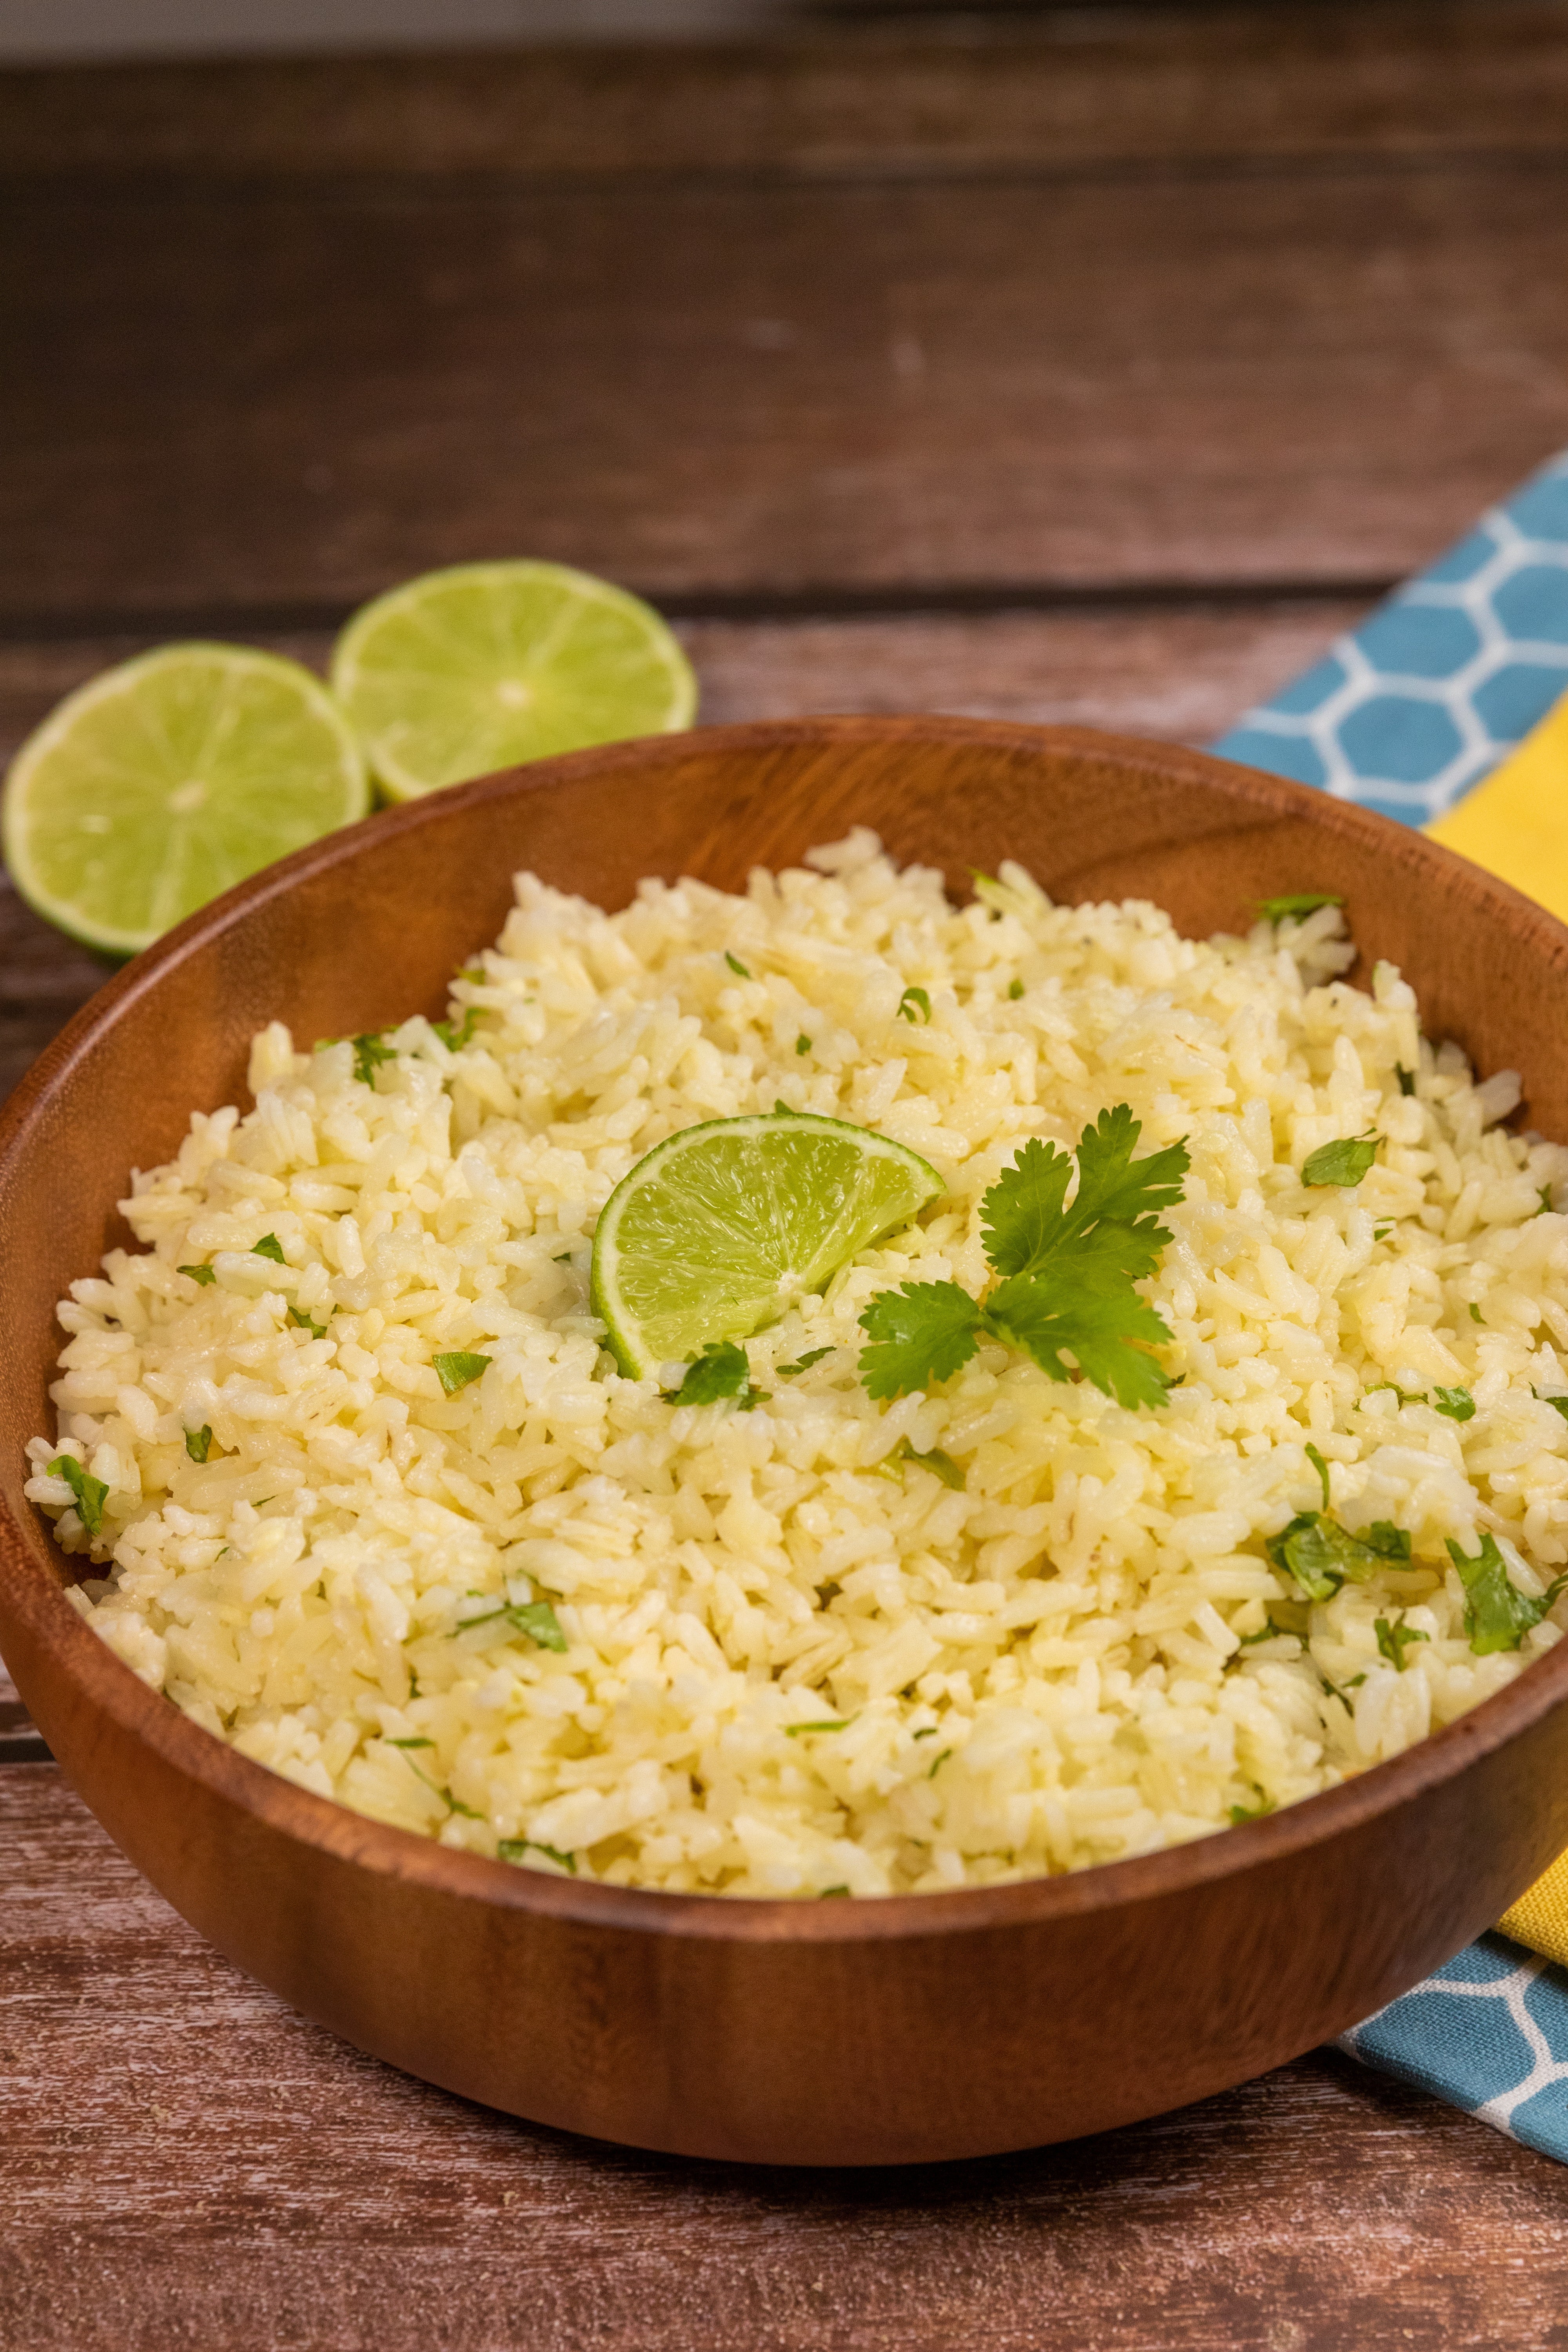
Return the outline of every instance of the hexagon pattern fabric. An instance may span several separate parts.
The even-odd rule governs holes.
[[[1302,677],[1246,718],[1213,747],[1218,753],[1314,785],[1415,825],[1434,820],[1483,780],[1568,690],[1568,451],[1483,519],[1471,533],[1394,595]],[[1568,2162],[1568,1971],[1495,1932],[1483,1937],[1412,1990],[1343,2036],[1340,2046],[1360,2060],[1444,2097],[1531,2147]]]
[[[1484,778],[1568,690],[1568,455],[1565,451],[1499,507],[1431,567],[1400,590],[1301,677],[1250,713],[1212,748],[1226,756],[1303,782],[1418,826],[1440,815]]]

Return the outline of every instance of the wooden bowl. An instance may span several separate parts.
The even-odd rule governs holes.
[[[140,1683],[61,1598],[65,1565],[23,1492],[25,1440],[49,1430],[55,1300],[125,1233],[114,1209],[130,1169],[170,1156],[194,1108],[240,1099],[251,1032],[279,1015],[303,1038],[363,1030],[444,1006],[448,974],[500,929],[519,866],[616,908],[643,876],[693,874],[731,888],[861,822],[967,892],[968,867],[1019,857],[1058,898],[1149,897],[1194,935],[1242,925],[1260,896],[1321,887],[1343,891],[1364,954],[1394,959],[1417,987],[1430,1034],[1457,1037],[1482,1070],[1519,1067],[1532,1126],[1568,1137],[1568,931],[1515,894],[1416,835],[1320,794],[1197,754],[1084,732],[917,717],[763,724],[613,746],[499,776],[367,820],[274,866],[193,919],[115,977],[43,1056],[0,1119],[0,1252],[9,1344],[0,1366],[0,1639],[23,1694],[71,1782],[137,1865],[216,1946],[303,2011],[395,2064],[496,2107],[608,2139],[699,2156],[796,2163],[869,2164],[964,2157],[1096,2132],[1202,2097],[1272,2067],[1367,2016],[1485,1928],[1568,1842],[1568,1642],[1463,1719],[1345,1786],[1225,1834],[1144,1858],[996,1889],[826,1904],[685,1896],[573,1883],[453,1852],[321,1801],[233,1752]]]

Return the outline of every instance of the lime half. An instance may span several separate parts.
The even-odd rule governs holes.
[[[349,620],[331,662],[332,688],[363,742],[375,777],[389,797],[399,801],[524,761],[601,742],[684,729],[692,722],[697,698],[696,682],[681,648],[658,613],[630,594],[588,574],[544,562],[514,561],[463,565],[425,574],[372,602]]]
[[[592,1297],[621,1370],[631,1378],[648,1378],[667,1363],[689,1360],[710,1341],[742,1339],[779,1317],[798,1297],[819,1289],[860,1250],[902,1224],[947,1188],[929,1163],[893,1141],[845,1122],[809,1114],[783,1112],[706,1122],[677,1132],[639,1161],[612,1194],[598,1220],[593,1253]]]
[[[321,680],[290,660],[222,644],[186,644],[162,648],[110,669],[68,697],[21,747],[6,776],[1,827],[6,865],[20,894],[38,913],[86,944],[114,953],[132,953],[218,894],[269,863],[366,813],[371,797],[363,761],[352,733]]]

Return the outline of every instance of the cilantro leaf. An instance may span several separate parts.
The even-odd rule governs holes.
[[[498,1842],[497,1857],[509,1864],[521,1864],[524,1854],[529,1851],[539,1852],[574,1876],[577,1874],[575,1856],[532,1839],[502,1839]]]
[[[1414,1097],[1415,1090],[1415,1073],[1399,1065],[1395,1065],[1395,1073],[1402,1097]]]
[[[1414,1643],[1428,1641],[1430,1637],[1421,1630],[1409,1627],[1402,1620],[1393,1622],[1379,1615],[1374,1621],[1374,1629],[1379,1654],[1403,1674],[1406,1666],[1405,1649]]]
[[[199,1465],[205,1465],[209,1458],[213,1439],[211,1425],[205,1425],[197,1431],[184,1431],[184,1446],[190,1460]]]
[[[316,1339],[326,1336],[327,1323],[318,1324],[291,1303],[286,1309],[286,1320],[289,1325],[306,1330]]]
[[[988,1302],[983,1316],[985,1329],[1027,1353],[1051,1378],[1064,1381],[1072,1376],[1061,1351],[1068,1350],[1084,1376],[1124,1406],[1162,1404],[1166,1392],[1165,1377],[1144,1348],[1169,1339],[1170,1332],[1159,1314],[1128,1286],[1110,1292],[1077,1279],[1064,1270],[1049,1281],[1019,1275],[1003,1283]]]
[[[1557,1579],[1544,1595],[1535,1599],[1521,1592],[1509,1578],[1506,1562],[1491,1533],[1482,1531],[1479,1553],[1468,1556],[1454,1538],[1447,1538],[1447,1548],[1467,1594],[1464,1621],[1472,1652],[1479,1655],[1519,1649],[1526,1633],[1545,1618],[1566,1582],[1568,1576]]]
[[[929,1025],[931,1016],[931,1000],[927,991],[918,985],[905,988],[897,1009],[897,1015],[912,1023],[919,1022]]]
[[[666,1402],[681,1405],[702,1405],[731,1398],[736,1399],[741,1411],[750,1411],[770,1397],[751,1382],[749,1360],[743,1349],[730,1341],[708,1342],[688,1369],[678,1390],[662,1392]]]
[[[1300,1591],[1311,1601],[1328,1601],[1345,1581],[1364,1582],[1390,1559],[1409,1559],[1409,1536],[1387,1522],[1378,1522],[1363,1536],[1355,1535],[1321,1511],[1300,1513],[1265,1547],[1274,1566],[1293,1577]]]
[[[1547,1184],[1539,1188],[1539,1196],[1542,1205],[1536,1214],[1554,1213],[1551,1185]]]
[[[811,1051],[811,1038],[803,1032],[797,1034],[795,1050],[797,1056],[804,1056]]]
[[[76,1457],[62,1454],[49,1465],[50,1475],[63,1478],[71,1491],[79,1518],[90,1536],[101,1534],[103,1507],[110,1490],[107,1484],[91,1475]]]
[[[981,1312],[975,1301],[960,1286],[950,1281],[910,1284],[877,1294],[858,1319],[873,1343],[861,1350],[859,1367],[863,1382],[872,1398],[891,1399],[950,1378],[975,1353],[982,1327]]]
[[[1025,984],[1021,979],[1016,977],[1009,984],[1007,994],[1010,1001],[1021,1000],[1025,994]]]
[[[209,1264],[179,1265],[176,1270],[200,1286],[210,1286],[216,1282],[216,1271]]]
[[[1372,1168],[1383,1138],[1373,1130],[1370,1130],[1360,1138],[1336,1139],[1321,1146],[1309,1156],[1301,1170],[1301,1182],[1307,1187],[1358,1187]]]
[[[1464,1387],[1435,1387],[1431,1392],[1430,1401],[1439,1413],[1463,1423],[1473,1418],[1477,1410],[1471,1392]]]
[[[966,1486],[963,1470],[943,1451],[934,1448],[922,1452],[916,1450],[907,1438],[902,1448],[903,1457],[931,1472],[947,1486],[955,1491],[963,1491]]]
[[[1472,1320],[1479,1325],[1484,1321],[1479,1305],[1472,1301],[1468,1306],[1468,1312]]]
[[[1568,1393],[1558,1395],[1542,1395],[1540,1391],[1533,1391],[1539,1401],[1545,1402],[1559,1413],[1564,1421],[1568,1421]]]
[[[562,1654],[568,1649],[567,1637],[551,1603],[543,1601],[508,1603],[459,1622],[455,1630],[460,1633],[486,1624],[505,1621],[512,1630],[525,1634],[539,1646]]]
[[[1331,1501],[1330,1475],[1326,1461],[1316,1445],[1309,1442],[1305,1448],[1307,1457],[1316,1470],[1321,1487],[1322,1507],[1326,1513]]]
[[[752,976],[748,967],[732,953],[727,950],[724,954],[724,960],[730,970],[742,979],[750,980]]]
[[[1302,919],[1325,906],[1342,906],[1345,902],[1342,894],[1331,892],[1302,892],[1274,897],[1257,903],[1258,916],[1275,925],[1287,919]]]
[[[1249,1808],[1242,1805],[1234,1805],[1229,1808],[1229,1820],[1233,1825],[1239,1825],[1248,1821],[1263,1818],[1276,1810],[1274,1801],[1268,1798],[1261,1790],[1257,1790],[1259,1801],[1257,1806]]]
[[[1156,1212],[1179,1201],[1189,1159],[1184,1141],[1134,1162],[1131,1157],[1142,1127],[1125,1104],[1103,1111],[1096,1123],[1083,1130],[1078,1151],[1079,1188],[1070,1210],[1063,1206],[1073,1161],[1055,1146],[1031,1138],[981,1202],[983,1239],[989,1262],[1004,1276],[1037,1274],[1060,1253],[1070,1249],[1076,1263],[1087,1268],[1095,1258],[1098,1278],[1110,1280],[1117,1267],[1130,1279],[1152,1272],[1171,1234],[1159,1225]]]
[[[807,1734],[833,1732],[847,1728],[855,1719],[854,1716],[841,1719],[819,1719],[795,1723],[784,1727],[785,1737],[796,1738]]]
[[[775,1376],[793,1378],[835,1351],[831,1345],[806,1351],[793,1362],[774,1365]]]
[[[471,1383],[480,1378],[492,1360],[491,1356],[468,1351],[458,1350],[432,1355],[431,1364],[447,1396],[456,1395]]]
[[[395,1057],[395,1049],[384,1043],[383,1033],[364,1033],[353,1038],[351,1042],[354,1050],[354,1076],[358,1081],[374,1087],[375,1067]]]
[[[430,1024],[434,1033],[451,1052],[458,1052],[470,1041],[479,1017],[479,1008],[470,1005],[466,1009],[461,1022],[447,1020],[436,1021]]]
[[[252,1246],[252,1253],[280,1265],[286,1262],[283,1248],[275,1234],[269,1232]]]

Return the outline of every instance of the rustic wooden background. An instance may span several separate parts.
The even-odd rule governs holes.
[[[418,568],[485,554],[542,552],[626,580],[675,616],[700,673],[707,718],[921,707],[1085,721],[1194,741],[1215,735],[1568,436],[1568,14],[1559,0],[1320,4],[958,16],[841,5],[765,41],[348,61],[16,72],[0,78],[0,755],[66,690],[108,661],[176,634],[244,637],[318,662],[355,601]],[[0,2342],[11,2352],[238,2345],[561,2352],[1159,2352],[1567,2345],[1568,2174],[1449,2109],[1324,2052],[1199,2109],[1079,2147],[903,2175],[744,2173],[585,2145],[473,2108],[360,2058],[236,1975],[142,1884],[59,1781],[8,1687],[0,1691]],[[0,890],[0,1087],[7,1087],[103,975]]]

